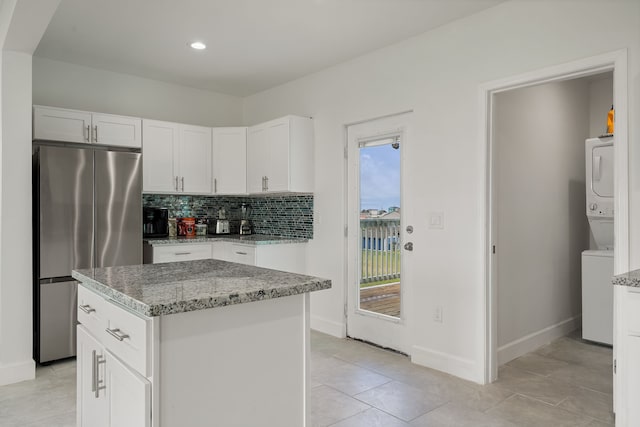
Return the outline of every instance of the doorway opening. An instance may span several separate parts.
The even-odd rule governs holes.
[[[499,311],[508,301],[499,298],[500,286],[498,269],[505,251],[500,247],[500,236],[511,232],[500,223],[500,193],[497,187],[497,175],[500,168],[508,165],[499,155],[496,134],[497,95],[544,84],[565,82],[578,84],[580,78],[598,78],[610,73],[613,81],[613,101],[616,111],[614,158],[614,233],[614,275],[628,269],[628,142],[627,119],[626,51],[618,51],[500,81],[488,83],[482,87],[486,133],[484,137],[486,152],[486,217],[485,252],[486,268],[484,312],[485,316],[485,383],[496,380],[500,362],[525,349],[527,345],[544,344],[554,338],[554,334],[565,334],[580,324],[580,302],[563,300],[566,308],[573,304],[579,308],[575,316],[557,316],[552,324],[545,327],[530,328],[529,333],[511,339],[513,353],[509,357],[499,354],[499,350],[505,351],[504,345],[499,346]],[[586,220],[585,184],[569,181],[565,182],[565,193],[581,196],[579,211],[583,225]],[[537,180],[558,169],[548,162],[549,157],[538,161],[532,160],[535,166],[536,173],[529,176],[529,180]],[[546,206],[563,202],[568,203],[568,199],[549,196],[544,205],[538,205],[527,214],[534,215],[543,213]],[[574,267],[555,259],[563,268],[572,269],[569,275],[580,276],[580,270],[576,270],[575,257],[581,251],[573,247]],[[538,124],[551,136],[559,132],[542,119]],[[513,191],[522,198],[537,195],[516,186]],[[549,228],[538,229],[537,236],[539,240],[553,235]],[[581,161],[585,162],[585,139],[578,139]],[[608,105],[604,112],[598,113],[602,119],[602,132],[598,131],[596,137],[604,133]],[[530,303],[523,310],[531,313],[541,309],[540,305]],[[539,259],[540,252],[535,252],[524,258],[526,262],[533,262]],[[559,306],[556,296],[551,292],[547,302],[549,306]],[[527,158],[530,152],[520,152],[519,156]],[[522,310],[513,322],[520,323]],[[573,111],[564,108],[560,114]],[[568,235],[581,227],[573,227]],[[588,236],[587,241],[585,249],[589,249]],[[616,348],[614,336],[614,358]],[[522,252],[527,252],[529,248],[525,247]],[[579,290],[574,286],[573,293]],[[580,179],[586,179],[583,173]],[[568,117],[567,122],[574,122]]]
[[[409,260],[404,252],[403,231],[406,221],[403,205],[403,159],[406,154],[405,149],[409,143],[409,112],[347,126],[347,218],[348,222],[347,245],[348,254],[347,277],[347,303],[345,309],[347,336],[401,352],[409,355],[406,309],[404,304],[409,284],[405,274]]]

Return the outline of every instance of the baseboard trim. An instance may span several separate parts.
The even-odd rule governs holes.
[[[0,386],[11,384],[23,381],[30,380],[35,378],[35,364],[34,360],[30,360],[26,361],[5,365],[0,365]]]
[[[310,315],[310,325],[311,329],[333,336],[339,338],[346,338],[346,327],[344,323],[337,322],[324,318],[318,316]]]
[[[416,364],[441,371],[464,379],[478,383],[482,383],[482,373],[478,371],[478,366],[473,360],[462,358],[458,356],[434,350],[419,346],[412,346],[411,361]]]
[[[535,350],[540,347],[556,339],[566,335],[571,332],[580,327],[581,323],[581,314],[567,319],[511,342],[498,348],[497,353],[498,365],[500,366],[525,354]]]

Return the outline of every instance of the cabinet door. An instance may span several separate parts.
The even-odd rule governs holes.
[[[151,427],[151,385],[149,381],[122,363],[108,351],[106,351],[106,378],[106,393],[109,404],[109,417],[111,427]]]
[[[92,142],[99,144],[118,146],[137,147],[141,147],[141,126],[142,122],[139,118],[102,114],[92,114],[92,121],[93,129],[92,138]]]
[[[77,328],[77,425],[80,427],[105,427],[109,425],[108,410],[108,401],[104,390],[98,390],[97,398],[95,389],[96,385],[96,380],[105,378],[105,363],[102,363],[105,352],[101,344],[92,336],[87,331],[81,324]]]
[[[290,141],[289,122],[288,118],[274,122],[271,122],[267,128],[268,159],[268,169],[266,173],[267,179],[267,191],[272,192],[280,192],[289,190],[289,147]]]
[[[80,111],[46,107],[35,106],[33,109],[33,140],[46,140],[85,143],[90,143],[91,113]]]
[[[186,126],[184,125],[180,127],[180,139],[178,159],[179,166],[178,168],[180,177],[179,190],[188,193],[204,193],[208,194],[212,193],[212,166],[211,162],[212,154],[211,128],[194,126]]]
[[[211,258],[219,260],[228,261],[232,261],[231,256],[231,243],[227,242],[220,241],[212,242],[212,254]]]
[[[178,125],[173,123],[147,120],[143,120],[143,129],[144,139],[142,148],[143,158],[143,191],[148,192],[176,192],[178,187],[177,185],[178,175],[174,162],[174,157],[176,156],[179,136],[178,129]]]
[[[264,190],[263,183],[263,179],[267,174],[267,165],[269,161],[269,151],[267,135],[267,128],[264,126],[249,127],[247,141],[247,193],[262,193]]]
[[[243,194],[247,192],[247,128],[243,127],[232,128],[214,128],[212,131],[212,145],[213,185],[213,194]]]

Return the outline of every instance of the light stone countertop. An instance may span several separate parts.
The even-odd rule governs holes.
[[[213,236],[177,237],[145,238],[142,240],[152,246],[195,243],[220,241],[253,245],[266,245],[275,244],[298,243],[306,243],[309,239],[276,236],[253,234],[249,235],[229,234],[222,234]]]
[[[71,275],[86,287],[144,316],[157,316],[271,299],[331,288],[331,281],[327,279],[279,271],[241,264],[211,259],[201,260],[74,270]]]
[[[633,287],[640,287],[640,270],[636,270],[626,273],[614,276],[612,281],[613,285]]]

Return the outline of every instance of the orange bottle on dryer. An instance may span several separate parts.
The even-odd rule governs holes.
[[[612,106],[608,113],[607,118],[607,133],[609,134],[613,134],[614,132],[614,126],[615,112],[613,104]]]

